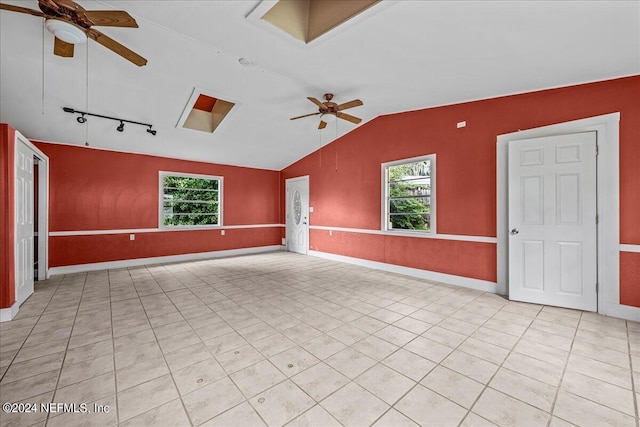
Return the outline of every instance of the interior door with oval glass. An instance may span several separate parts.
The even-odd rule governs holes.
[[[306,255],[308,251],[308,241],[309,229],[308,225],[309,203],[309,179],[306,175],[305,177],[286,179],[286,242],[287,250]]]

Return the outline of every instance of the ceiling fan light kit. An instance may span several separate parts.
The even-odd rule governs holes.
[[[0,9],[44,18],[46,28],[55,36],[54,45],[54,55],[65,57],[74,57],[74,45],[84,43],[90,38],[110,50],[138,66],[143,66],[147,63],[146,59],[99,31],[92,27],[97,26],[138,28],[137,22],[126,11],[110,10],[87,10],[72,0],[37,0],[40,11],[10,4],[0,3]]]
[[[57,38],[69,44],[79,44],[86,43],[88,37],[82,29],[70,23],[55,19],[45,19],[45,26],[49,32],[50,32]]]
[[[326,113],[321,115],[321,121],[328,123],[334,122],[336,119],[336,115],[332,113]]]

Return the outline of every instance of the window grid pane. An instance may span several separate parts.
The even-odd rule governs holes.
[[[162,222],[164,226],[172,227],[177,226],[189,226],[193,227],[219,225],[219,203],[220,179],[215,177],[207,178],[178,175],[164,175],[162,179],[163,188],[162,201]]]
[[[387,166],[385,170],[386,192],[385,190],[386,217],[385,221],[387,230],[411,230],[425,232],[431,232],[431,179],[432,159],[413,161]]]

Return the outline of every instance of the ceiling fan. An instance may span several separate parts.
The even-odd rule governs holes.
[[[324,95],[326,102],[321,102],[315,98],[311,97],[306,97],[318,107],[319,111],[317,112],[291,118],[290,120],[294,120],[315,115],[321,115],[321,120],[317,129],[324,129],[326,126],[328,121],[333,121],[336,117],[356,124],[360,123],[362,119],[353,116],[341,111],[351,108],[363,105],[361,100],[357,99],[341,104],[332,103],[333,95],[334,94],[328,93]]]
[[[88,37],[138,66],[146,65],[146,59],[92,27],[97,26],[104,26],[138,28],[136,21],[126,11],[100,10],[86,10],[72,0],[39,0],[38,4],[41,11],[8,4],[0,3],[0,9],[32,15],[45,18],[45,27],[55,35],[54,54],[63,57],[73,57],[75,44],[86,42]]]

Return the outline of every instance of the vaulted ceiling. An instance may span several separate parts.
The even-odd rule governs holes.
[[[43,28],[42,18],[0,10],[0,119],[22,132],[28,138],[171,157],[279,170],[379,115],[631,75],[640,74],[640,1],[382,1],[352,21],[307,46],[281,31],[248,16],[254,9],[266,6],[258,1],[117,1],[78,1],[86,9],[125,9],[138,21],[139,29],[100,27],[101,31],[148,59],[148,65],[139,68],[94,42],[76,46],[75,58],[53,56],[53,36]],[[176,127],[195,89],[237,104],[213,134]],[[288,118],[318,111],[306,96],[321,98],[325,92],[334,92],[337,104],[359,97],[365,104],[348,112],[364,119],[360,125],[338,120],[319,132],[317,116],[292,121]],[[115,131],[118,123],[93,117],[83,126],[61,108],[66,107],[153,124],[157,136],[149,135],[143,127],[127,125],[124,132]],[[38,9],[37,1],[2,0],[6,3]],[[251,62],[242,66],[241,57]]]

